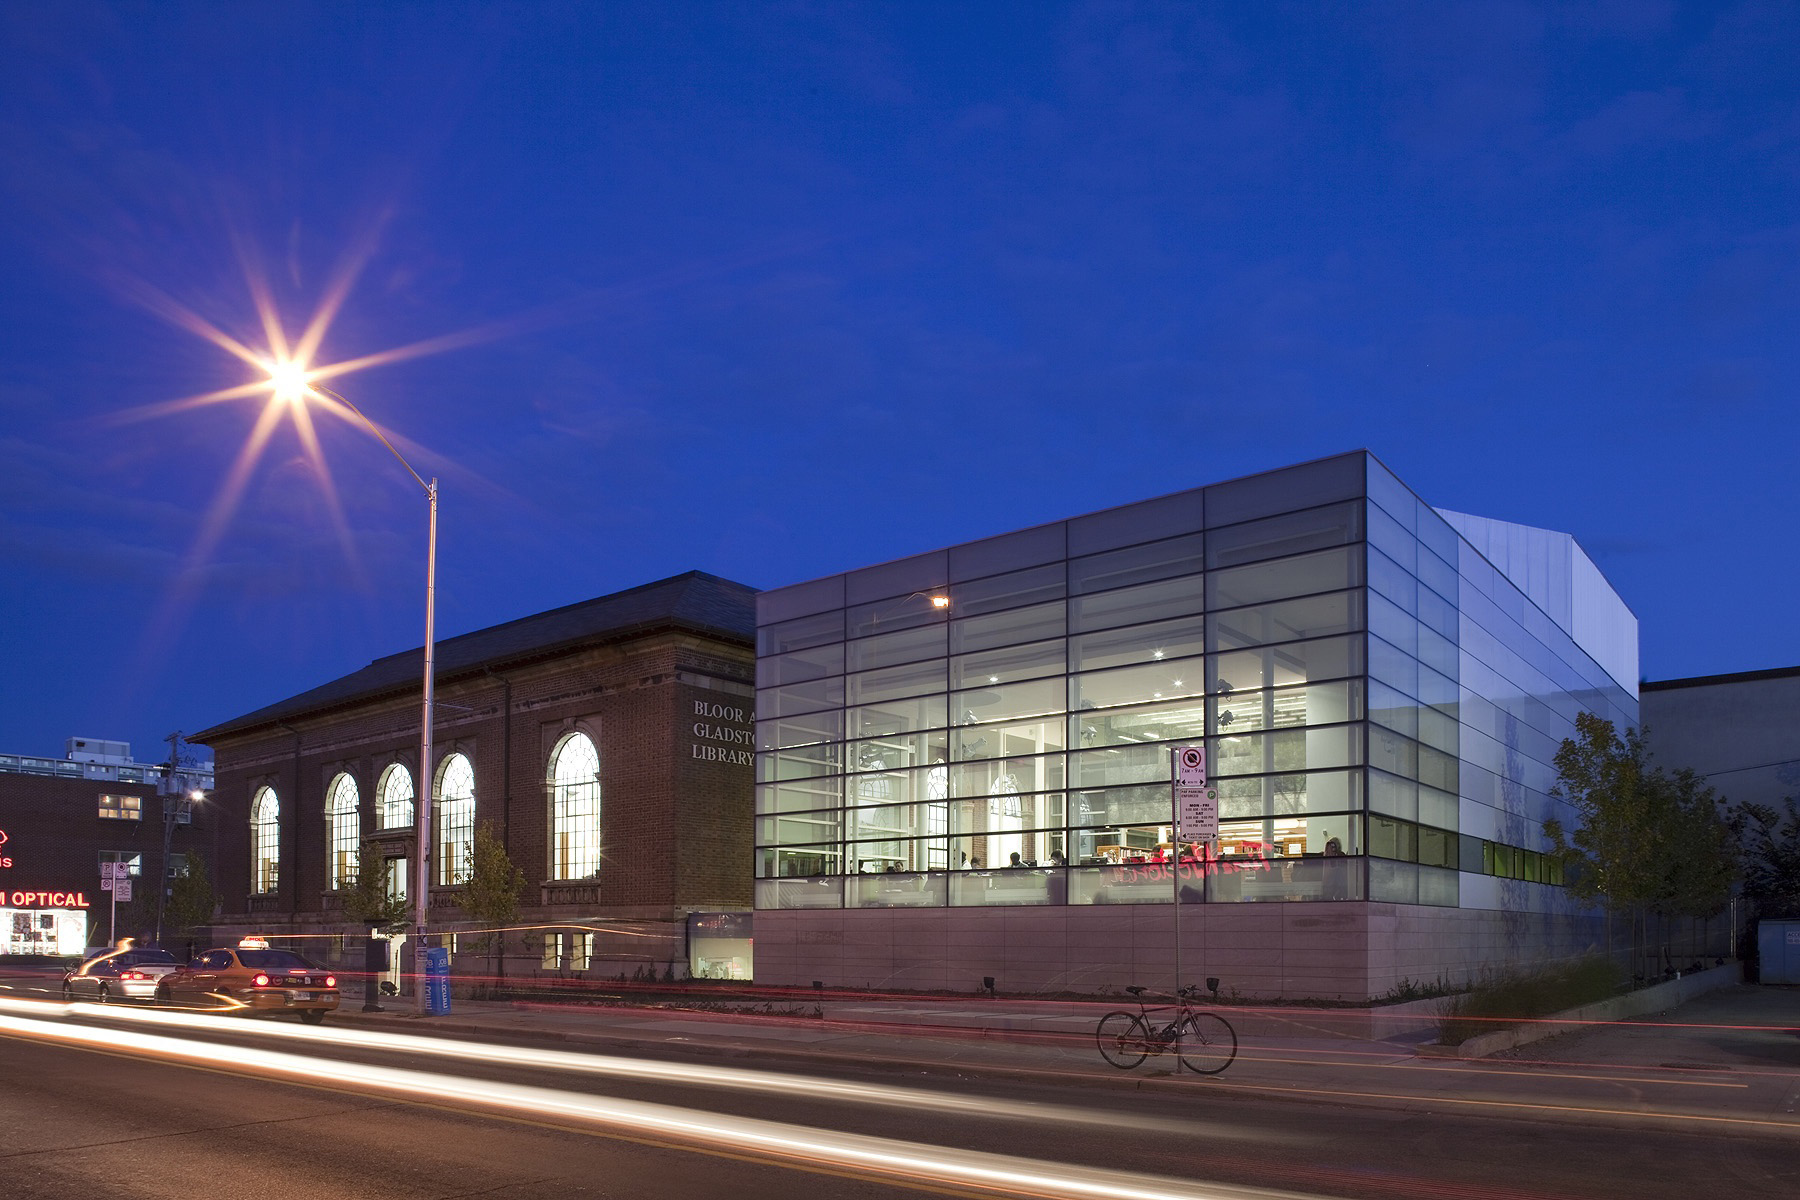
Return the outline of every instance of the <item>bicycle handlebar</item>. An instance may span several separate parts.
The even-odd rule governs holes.
[[[1176,989],[1174,995],[1181,998],[1198,998],[1200,991],[1200,985],[1190,985]],[[1141,1000],[1146,993],[1157,995],[1165,995],[1169,993],[1150,993],[1150,989],[1140,985],[1133,985],[1123,988],[1124,992]]]

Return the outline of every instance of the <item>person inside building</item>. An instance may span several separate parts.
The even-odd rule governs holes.
[[[1349,899],[1348,865],[1340,861],[1325,864],[1322,873],[1322,898],[1330,900]],[[1324,849],[1324,857],[1331,859],[1341,859],[1345,856],[1340,839],[1334,836],[1327,839]]]

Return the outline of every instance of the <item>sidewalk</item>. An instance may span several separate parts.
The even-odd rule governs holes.
[[[1481,1089],[1540,1087],[1546,1064],[1577,1063],[1666,1077],[1696,1071],[1736,1072],[1754,1084],[1715,1090],[1703,1102],[1725,1112],[1776,1115],[1785,1103],[1794,1122],[1791,1097],[1800,1092],[1800,989],[1737,984],[1690,1001],[1669,1012],[1582,1028],[1481,1062],[1418,1056],[1414,1045],[1435,1036],[1436,1022],[1420,1016],[1379,1038],[1367,1010],[1224,1007],[1217,1010],[1237,1028],[1240,1056],[1226,1073],[1213,1079],[1172,1072],[1173,1062],[1160,1056],[1131,1071],[1119,1071],[1101,1060],[1092,1032],[1101,1014],[1128,1004],[983,998],[830,999],[775,1004],[775,1013],[518,1002],[455,1001],[449,1015],[419,1018],[405,999],[388,998],[386,1012],[367,1014],[348,1001],[333,1022],[394,1031],[500,1040],[550,1039],[597,1052],[652,1048],[684,1056],[766,1056],[786,1065],[841,1063],[899,1071],[923,1069],[1053,1079],[1059,1084],[1136,1088],[1216,1086],[1341,1103],[1392,1103],[1397,1092],[1421,1098],[1463,1096],[1478,1079]]]

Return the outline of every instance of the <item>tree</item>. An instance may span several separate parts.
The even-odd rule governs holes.
[[[1786,798],[1782,808],[1769,805],[1746,803],[1739,806],[1732,820],[1742,846],[1744,894],[1755,903],[1758,917],[1800,917],[1800,803],[1792,796]]]
[[[1570,801],[1579,816],[1579,827],[1571,832],[1553,817],[1542,826],[1567,874],[1572,893],[1586,900],[1602,899],[1610,908],[1630,915],[1635,962],[1647,941],[1648,917],[1707,916],[1721,909],[1729,895],[1737,865],[1731,826],[1720,811],[1717,795],[1689,769],[1668,773],[1650,764],[1641,729],[1627,729],[1622,738],[1611,722],[1588,712],[1576,717],[1577,738],[1564,740],[1553,759],[1559,776],[1552,794]]]
[[[357,874],[338,880],[345,915],[352,920],[391,933],[404,929],[410,915],[410,905],[404,897],[390,894],[388,875],[390,867],[372,844],[365,844],[359,854]]]
[[[165,930],[179,936],[190,935],[195,928],[210,925],[218,899],[213,889],[204,859],[198,852],[190,851],[185,856],[185,868],[172,881],[164,915]]]
[[[526,886],[525,874],[511,860],[490,822],[483,822],[476,831],[470,858],[470,873],[462,885],[459,903],[465,914],[478,925],[477,945],[495,958],[494,978],[502,978],[504,971],[504,931],[518,919],[520,898]]]

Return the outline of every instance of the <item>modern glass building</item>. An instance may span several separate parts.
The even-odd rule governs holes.
[[[1367,453],[1355,452],[765,592],[758,599],[756,974],[760,982],[961,989],[992,975],[1008,990],[1091,990],[1110,983],[1170,983],[1178,935],[1186,972],[1219,976],[1244,995],[1379,997],[1403,979],[1456,978],[1492,965],[1578,953],[1596,940],[1596,917],[1572,904],[1543,854],[1542,819],[1558,811],[1551,758],[1581,710],[1636,724],[1636,621],[1570,536],[1433,510]],[[1204,744],[1222,821],[1215,844],[1179,843],[1172,825],[1171,748]]]

